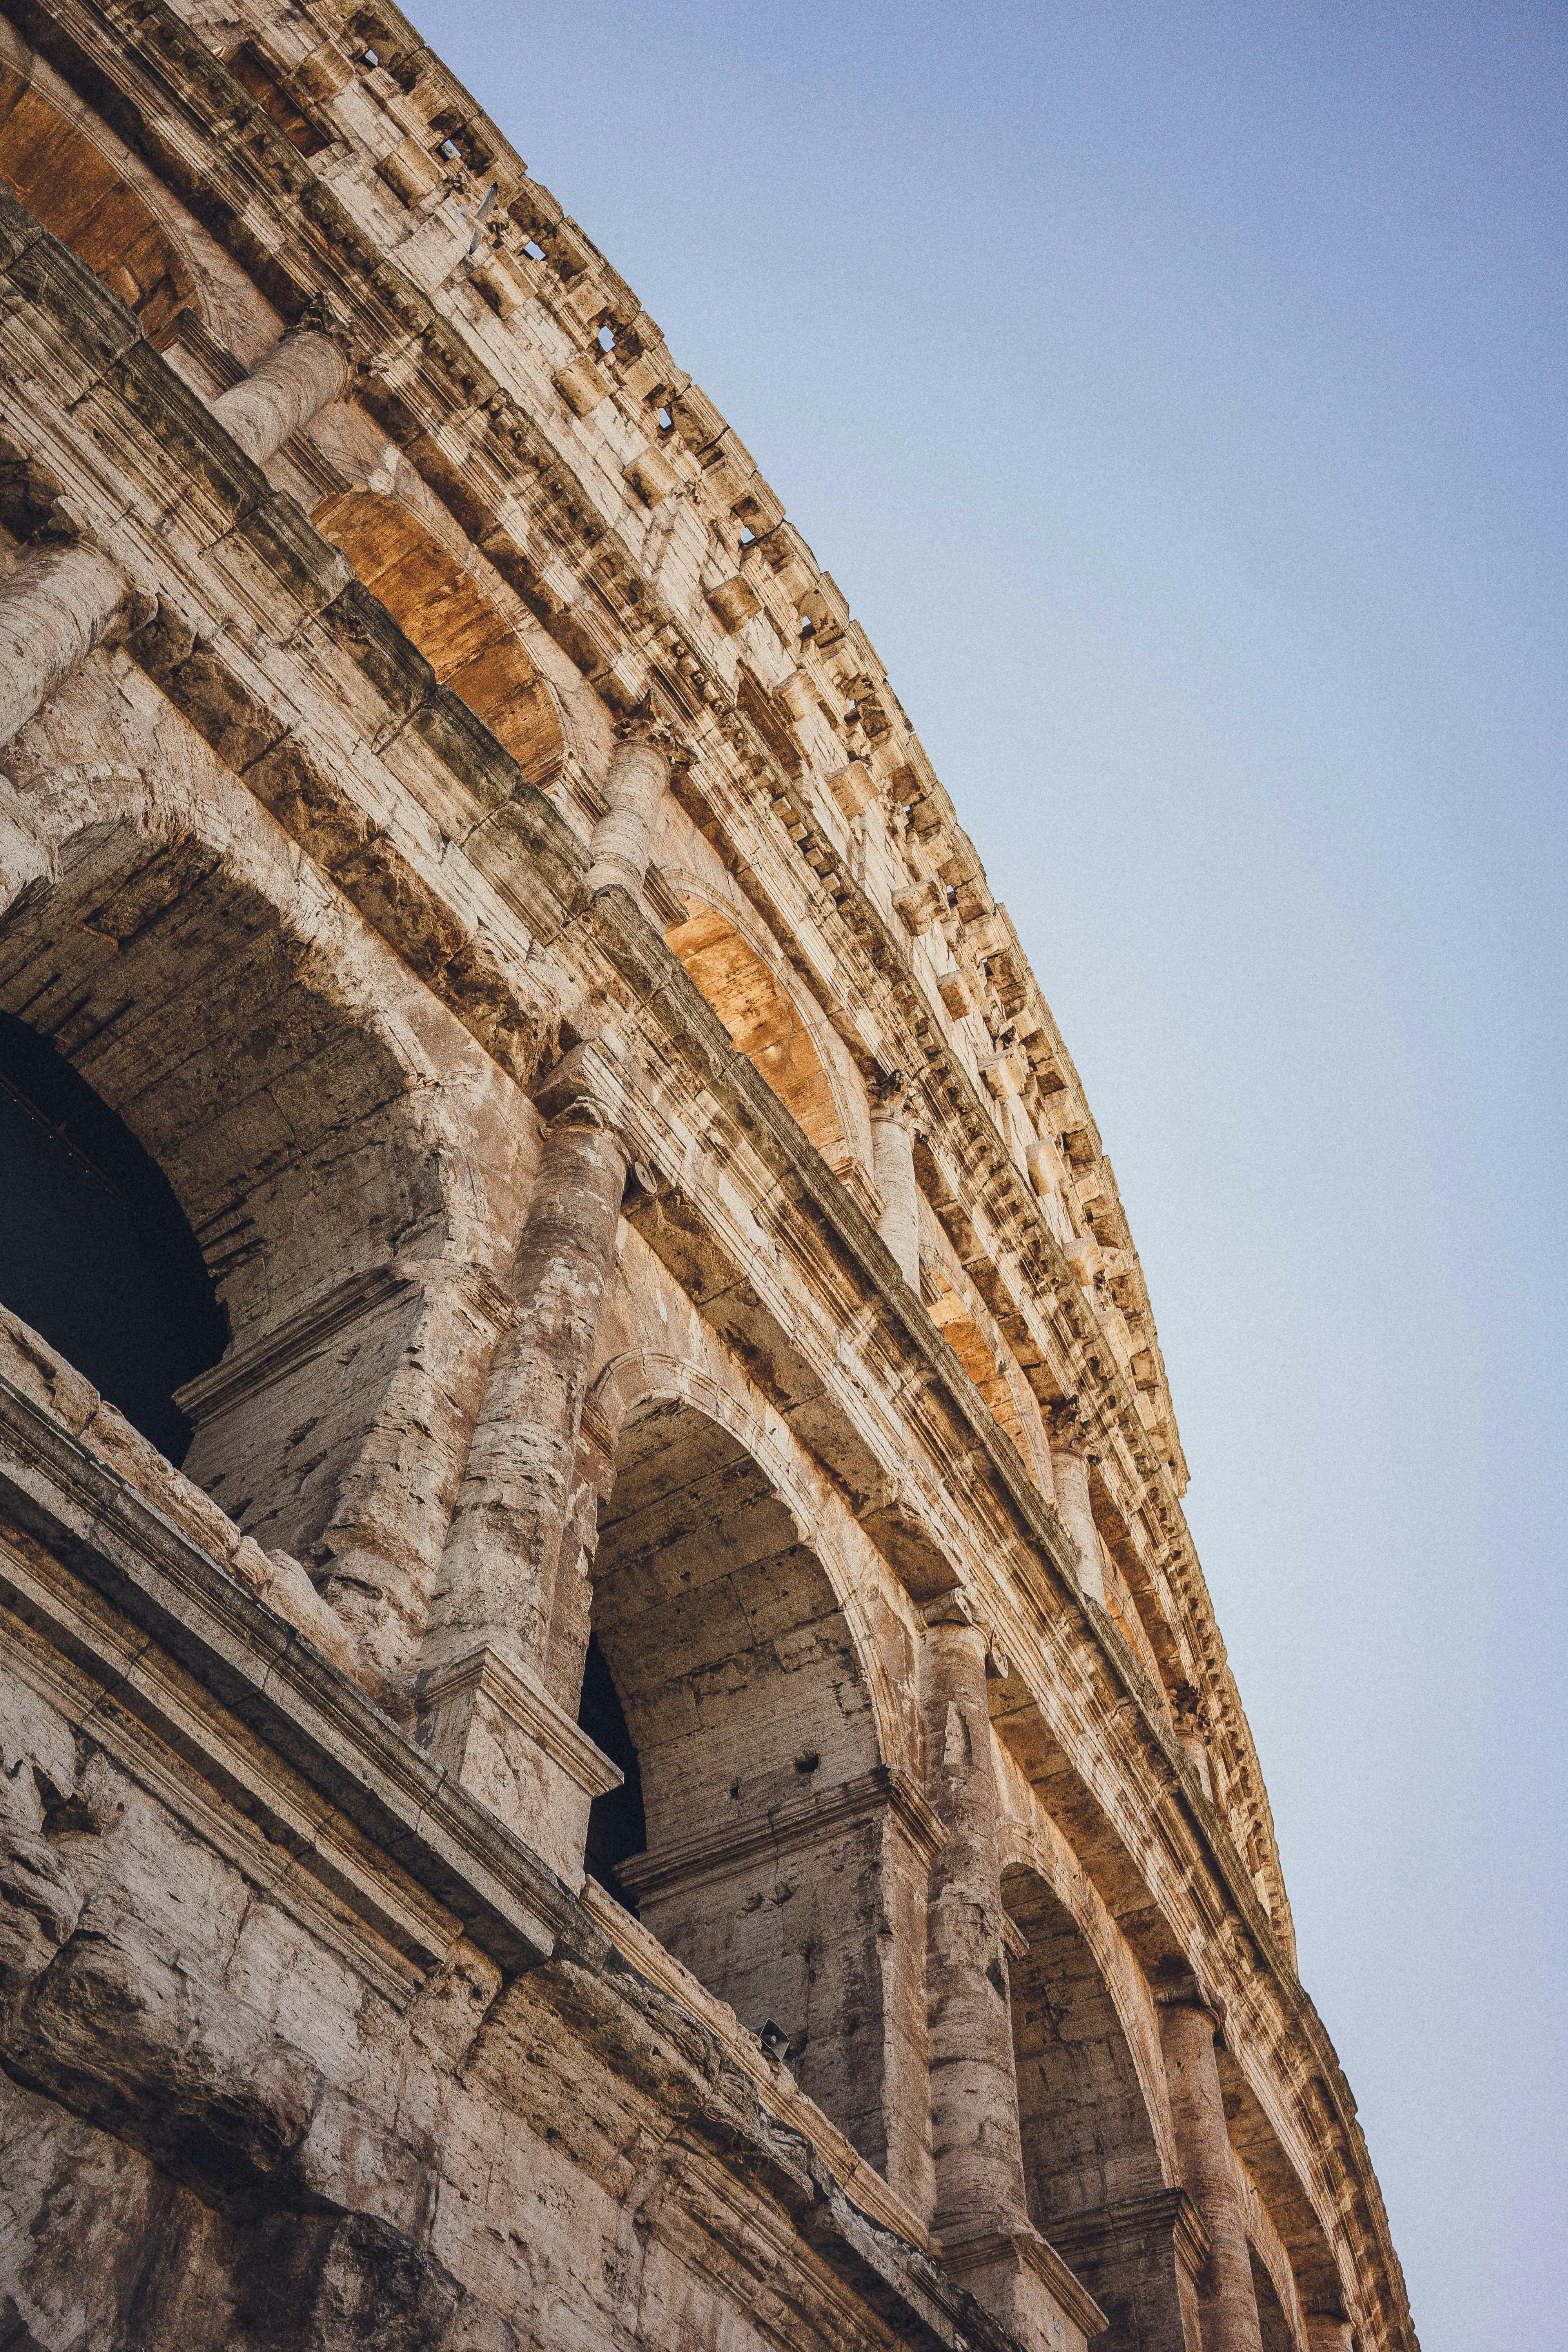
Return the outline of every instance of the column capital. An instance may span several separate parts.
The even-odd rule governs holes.
[[[1053,1401],[1043,1409],[1051,1451],[1092,1460],[1095,1433],[1080,1398],[1074,1393]]]
[[[868,1083],[869,1116],[874,1122],[890,1122],[909,1131],[914,1124],[915,1106],[913,1092],[906,1073],[901,1068],[879,1070]]]
[[[1191,2011],[1207,2021],[1216,2039],[1222,2037],[1226,2021],[1226,2009],[1223,1997],[1210,1990],[1190,1970],[1152,1988],[1156,2010],[1166,2012]]]
[[[284,328],[280,341],[308,333],[321,336],[336,345],[351,367],[355,362],[356,352],[352,329],[338,314],[325,293],[319,290],[309,297],[295,318]]]
[[[534,1105],[549,1129],[570,1127],[600,1128],[624,1139],[626,1106],[624,1079],[616,1063],[597,1042],[589,1038],[574,1047],[536,1083],[531,1095]]]
[[[614,730],[617,746],[645,747],[658,753],[669,766],[681,755],[682,747],[672,726],[650,706],[645,704],[618,720]]]
[[[957,1586],[921,1605],[920,1615],[927,1629],[950,1628],[973,1631],[984,1639],[985,1631],[970,1597],[963,1588]]]
[[[983,1652],[986,1680],[1006,1681],[1011,1678],[1013,1667],[1010,1656],[999,1644],[990,1625],[979,1615],[968,1595],[958,1587],[921,1605],[919,1615],[928,1631],[969,1633],[975,1637]]]

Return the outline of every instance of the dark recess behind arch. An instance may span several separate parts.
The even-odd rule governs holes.
[[[174,1464],[181,1462],[190,1442],[190,1425],[171,1401],[174,1389],[218,1360],[227,1341],[227,1324],[195,1241],[166,1178],[135,1139],[51,1044],[12,1015],[0,1013],[0,1300],[69,1361]]]

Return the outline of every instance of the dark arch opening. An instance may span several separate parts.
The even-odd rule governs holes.
[[[1195,2290],[1175,2232],[1179,2200],[1168,2194],[1150,2111],[1111,1990],[1089,1943],[1062,1902],[1032,1869],[1014,1865],[1004,1875],[1004,1902],[1022,1945],[1009,1971],[1020,2125],[1029,2218],[1088,2287],[1107,2315],[1108,2328],[1097,2340],[1098,2352],[1135,2352],[1197,2341]]]
[[[0,1300],[66,1359],[174,1465],[184,1460],[192,1427],[172,1401],[174,1389],[217,1362],[228,1341],[227,1318],[216,1297],[201,1252],[165,1176],[120,1118],[104,1104],[53,1045],[11,1014],[0,1017]]]
[[[596,1634],[590,1634],[577,1721],[587,1734],[625,1776],[621,1786],[595,1800],[591,1807],[584,1857],[586,1872],[635,1916],[638,1907],[633,1892],[622,1883],[617,1866],[647,1847],[647,1830],[637,1753],[618,1694]]]
[[[1284,2308],[1271,2275],[1254,2247],[1248,2246],[1249,2256],[1264,2352],[1298,2352],[1298,2340],[1295,2330]]]
[[[893,1932],[918,1870],[880,1759],[873,1706],[849,1628],[823,1565],[764,1469],[736,1438],[692,1405],[668,1401],[644,1405],[623,1424],[591,1562],[591,1631],[578,1720],[627,1776],[627,1787],[593,1806],[585,1866],[623,1902],[630,1894],[644,1927],[755,2032],[771,2021],[787,2037],[795,2078],[872,2163],[887,2171],[895,2084],[914,2076],[910,2022],[891,1959]]]

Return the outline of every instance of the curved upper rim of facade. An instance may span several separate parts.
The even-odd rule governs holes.
[[[797,995],[835,1029],[869,1083],[903,1082],[933,1149],[925,1192],[979,1259],[1017,1268],[1001,1320],[1047,1403],[1075,1412],[1136,1566],[1165,1697],[1196,1702],[1225,1759],[1226,1811],[1282,1948],[1293,1958],[1293,1932],[1263,1776],[1181,1505],[1188,1473],[1147,1286],[1114,1174],[1074,1063],[1012,923],[868,637],[733,427],[677,362],[635,293],[395,6],[333,3],[247,21],[243,89],[219,66],[227,107],[249,113],[247,162],[276,204],[300,211],[321,238],[315,254],[274,247],[272,296],[285,319],[324,292],[354,341],[362,397],[424,482],[616,716],[649,707],[669,721],[686,755],[676,786],[752,888],[756,865],[718,803],[743,793],[747,816],[837,919],[841,970],[814,967],[777,904],[752,893],[795,967]],[[327,139],[340,127],[382,157],[374,181],[312,171],[283,131],[281,98]],[[595,813],[594,782],[568,722],[539,780],[571,819]],[[551,568],[518,528],[520,469],[545,500],[566,562]],[[1016,1329],[1020,1308],[1046,1311],[1075,1378],[1026,1360],[1042,1335]],[[213,226],[242,257],[258,226],[224,207]],[[677,562],[677,534],[705,541],[696,564]],[[405,396],[416,354],[427,410]],[[391,215],[400,234],[388,250],[378,233]],[[867,858],[872,827],[886,855]]]
[[[583,867],[616,734],[656,733],[689,837],[712,853],[707,865],[673,837],[648,874],[644,906],[747,1052],[699,962],[770,1013],[793,1141],[843,1186],[848,1248],[874,1231],[882,1200],[852,1093],[913,1123],[923,1244],[906,1321],[980,1433],[975,1457],[1025,1533],[1055,1563],[1102,1545],[1107,1601],[1081,1601],[1084,1620],[1237,1897],[1237,1928],[1282,1981],[1359,2167],[1367,2164],[1338,2063],[1296,1980],[1292,1926],[1262,1773],[1182,1508],[1187,1471],[1140,1259],[1079,1077],[1016,932],[868,637],[733,429],[677,362],[634,293],[395,7],[257,5],[239,26],[166,0],[5,0],[21,40],[0,44],[0,70],[26,77],[36,56],[122,143],[115,160],[173,190],[203,236],[244,272],[284,328],[307,323],[344,347],[376,446],[291,445],[321,539],[289,550],[302,572],[342,549],[372,592],[403,620],[374,562],[413,549],[462,625],[462,670],[420,646],[558,821],[538,834],[581,914]],[[178,374],[236,383],[248,363],[195,239],[171,255],[192,296],[148,335]],[[1086,1465],[1081,1536],[1040,1500],[1015,1404],[1021,1381],[1058,1447]],[[458,1015],[502,1067],[528,1060],[504,1025]],[[644,971],[631,937],[594,950]],[[1212,1780],[1193,1769],[1195,1746],[1215,1759]],[[1373,2181],[1371,2237],[1387,2240]]]

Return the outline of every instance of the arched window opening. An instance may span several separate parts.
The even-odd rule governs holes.
[[[556,771],[562,752],[561,720],[551,689],[540,677],[510,621],[453,555],[395,499],[358,490],[331,497],[316,507],[311,519],[324,536],[348,557],[359,577],[431,665],[440,683],[449,686],[511,754],[529,781],[537,783]]]
[[[581,1727],[623,1774],[622,1786],[593,1802],[584,1864],[587,1874],[635,1915],[637,1908],[636,1897],[620,1877],[620,1864],[647,1849],[647,1831],[637,1754],[616,1686],[596,1635],[589,1636],[578,1720]]]
[[[98,1258],[79,1253],[115,1309],[99,1313],[84,1278],[75,1321],[37,1287],[45,1277],[28,1242],[5,1296],[264,1548],[310,1561],[419,1311],[418,1286],[384,1271],[396,1250],[430,1252],[444,1226],[440,1163],[413,1123],[419,1105],[390,1041],[260,887],[216,848],[133,810],[86,825],[58,845],[50,887],[26,892],[0,919],[0,1010],[52,1043],[43,1062],[26,1042],[5,1105],[8,1134],[65,1199],[70,1187],[103,1223]],[[190,1360],[174,1371],[174,1333],[131,1390],[105,1352],[112,1343],[153,1348],[153,1292],[192,1301],[177,1329]],[[209,1315],[215,1288],[232,1337],[197,1313],[197,1281]],[[133,1244],[150,1269],[130,1304]],[[172,1378],[188,1422],[166,1419]]]
[[[0,1016],[0,1302],[39,1333],[174,1465],[183,1461],[192,1429],[173,1401],[174,1391],[219,1360],[229,1334],[197,1243],[163,1174],[135,1138],[50,1043],[10,1013]]]
[[[195,300],[195,284],[173,238],[142,195],[88,137],[13,69],[0,62],[0,177],[51,233],[70,247],[94,273],[136,311],[150,340],[162,348],[180,311]]]
[[[1168,2190],[1148,2103],[1121,2016],[1097,1957],[1065,1906],[1035,1872],[1016,1867],[1004,1874],[1004,1902],[1023,1947],[1013,1958],[1010,1982],[1020,2126],[1029,2218],[1093,2294],[1111,2324],[1096,2344],[1107,2352],[1142,2352],[1142,2347],[1197,2341],[1195,2291],[1178,2241],[1181,2197]],[[1145,2053],[1146,2063],[1160,2066],[1157,2048]]]
[[[890,2084],[909,2079],[910,2004],[893,1996],[891,1953],[878,1928],[902,1918],[925,1862],[913,1857],[889,1801],[871,1701],[851,1633],[823,1567],[766,1474],[735,1438],[685,1403],[659,1402],[637,1411],[623,1426],[593,1563],[593,1630],[579,1721],[626,1773],[642,1823],[622,1790],[594,1804],[587,1847],[595,1876],[635,1900],[643,1924],[754,2032],[773,2021],[788,2038],[795,2076],[868,2159],[886,2171]],[[646,1835],[640,1851],[624,1843],[635,1825]]]
[[[1249,2246],[1249,2257],[1259,2322],[1263,2352],[1302,2352],[1302,2347],[1288,2315],[1268,2270],[1260,2259],[1257,2250]]]
[[[792,1112],[809,1140],[833,1168],[838,1169],[847,1155],[847,1140],[824,1065],[810,1034],[762,958],[724,914],[689,899],[689,919],[666,930],[667,942],[730,1033],[736,1050],[749,1060]]]

